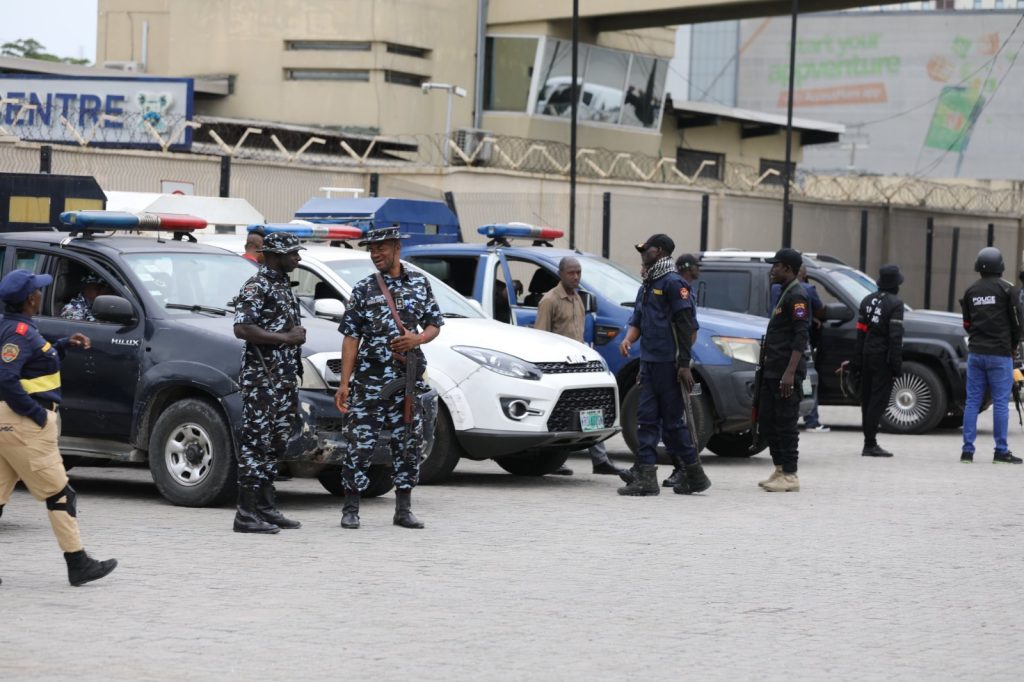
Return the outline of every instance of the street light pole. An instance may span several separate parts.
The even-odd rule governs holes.
[[[421,85],[421,89],[424,95],[428,94],[430,90],[443,90],[447,92],[447,104],[445,134],[445,138],[443,144],[443,165],[448,166],[450,157],[449,142],[451,138],[451,126],[453,102],[453,96],[465,97],[467,93],[465,89],[461,87],[445,83],[426,82]]]
[[[792,231],[793,209],[790,200],[790,185],[792,181],[791,163],[792,147],[792,129],[796,46],[797,30],[797,20],[799,12],[799,0],[792,0],[791,39],[789,61],[788,99],[787,110],[787,118],[785,140],[785,159],[782,177],[783,185],[783,216],[782,247],[787,248],[791,247],[792,241]]]
[[[578,0],[573,0],[572,7],[571,32],[571,45],[572,49],[571,62],[571,103],[570,142],[570,186],[569,209],[569,249],[575,249],[576,223],[577,147],[578,103],[579,96],[578,81],[579,14],[579,5]]]

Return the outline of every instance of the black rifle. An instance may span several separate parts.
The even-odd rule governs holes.
[[[761,388],[763,380],[763,375],[766,352],[765,336],[761,336],[760,349],[758,361],[755,372],[753,391],[753,399],[751,413],[751,433],[752,439],[749,451],[756,454],[760,449],[759,418],[759,406]]]

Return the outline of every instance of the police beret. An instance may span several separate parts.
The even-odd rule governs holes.
[[[261,250],[264,253],[286,254],[306,249],[301,244],[296,236],[287,232],[274,232],[265,236]]]
[[[53,280],[50,274],[34,274],[27,270],[19,269],[9,272],[0,282],[0,300],[12,304],[24,302],[33,291],[50,285]]]
[[[375,228],[367,231],[364,239],[358,242],[358,246],[365,246],[369,244],[382,242],[392,240],[399,240],[408,238],[409,236],[400,232],[400,226],[396,224],[388,226]]]
[[[657,247],[662,249],[665,253],[670,254],[674,251],[674,242],[671,238],[664,234],[659,233],[651,236],[645,242],[635,245],[636,250],[641,253],[652,247]]]

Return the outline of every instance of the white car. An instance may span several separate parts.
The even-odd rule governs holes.
[[[440,396],[434,444],[421,469],[422,483],[438,482],[448,476],[462,456],[476,460],[493,459],[509,473],[524,475],[546,475],[560,468],[571,451],[583,449],[618,432],[618,385],[600,355],[588,346],[547,332],[503,324],[484,316],[479,307],[428,272],[427,277],[446,321],[438,338],[423,347],[428,363],[427,380]],[[325,318],[340,319],[354,284],[375,271],[367,252],[306,242],[300,266],[291,276],[298,282],[295,291],[306,310]],[[244,238],[236,235],[212,235],[201,240],[241,254]],[[328,384],[339,385],[340,360],[326,361]]]

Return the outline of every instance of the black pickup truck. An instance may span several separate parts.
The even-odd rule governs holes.
[[[61,451],[68,466],[121,462],[147,464],[160,493],[173,504],[204,507],[230,501],[235,491],[237,437],[241,419],[241,397],[238,382],[243,342],[234,337],[232,301],[243,282],[255,272],[254,264],[218,247],[145,236],[89,235],[71,238],[66,231],[7,232],[0,236],[3,274],[18,268],[52,275],[55,283],[44,290],[42,312],[34,319],[43,335],[52,340],[79,331],[91,338],[91,350],[69,350],[62,367],[63,386]],[[337,459],[341,417],[332,400],[339,380],[341,338],[334,325],[308,316],[302,320],[308,336],[303,349],[304,376],[299,390],[303,429],[290,443],[287,460],[292,475],[317,476],[331,494],[342,494]],[[97,273],[114,293],[97,297],[91,310],[97,321],[79,321],[60,318],[61,307],[79,293],[81,276],[90,271]],[[392,487],[389,472],[380,465],[371,468],[369,496],[384,494]],[[423,403],[430,410],[431,395]]]
[[[905,326],[903,376],[896,380],[888,408],[883,417],[883,429],[897,433],[913,434],[928,432],[945,420],[950,424],[962,418],[965,396],[967,342],[960,315],[951,313],[912,309],[905,310]],[[875,281],[861,272],[827,255],[805,254],[804,261],[810,282],[815,285],[825,307],[827,320],[823,323],[816,361],[819,379],[818,400],[821,405],[855,404],[855,400],[844,394],[836,369],[853,355],[856,335],[856,312],[863,297],[876,290]],[[769,253],[734,251],[716,251],[702,253],[698,301],[700,305],[769,317],[770,310]]]

